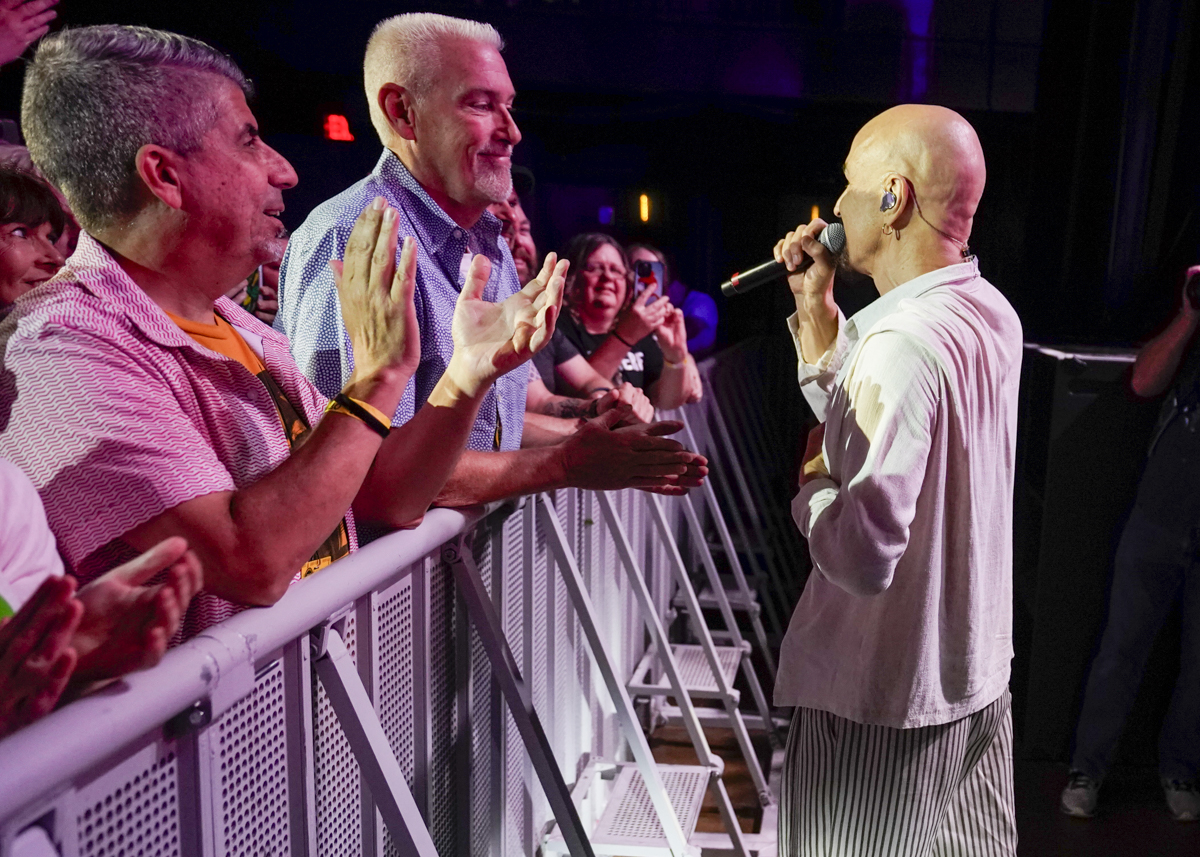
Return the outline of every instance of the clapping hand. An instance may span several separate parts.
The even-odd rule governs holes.
[[[625,405],[630,408],[629,414],[620,421],[616,427],[649,423],[654,419],[654,408],[642,390],[628,382],[625,382],[618,387],[602,394],[596,401],[595,415],[601,415],[615,407]]]
[[[164,540],[135,559],[115,568],[80,589],[77,596],[84,606],[83,618],[71,640],[78,657],[75,676],[82,681],[116,677],[127,672],[152,666],[160,660],[178,627],[191,600],[202,584],[201,564],[182,537],[173,537]],[[150,586],[148,581],[165,570],[164,581]]]
[[[0,737],[27,725],[52,710],[62,694],[76,664],[76,654],[71,645],[71,638],[83,611],[81,603],[73,597],[75,583],[73,578],[59,576],[48,578],[18,612],[0,625]]]
[[[448,377],[468,396],[478,395],[497,378],[520,365],[547,344],[552,336],[560,307],[568,262],[557,261],[555,253],[549,253],[538,276],[518,292],[500,303],[487,302],[482,296],[491,272],[491,265],[486,257],[477,254],[472,261],[454,313],[452,332],[455,350],[447,370]]]
[[[382,197],[378,197],[359,215],[346,246],[343,260],[331,260],[329,264],[334,274],[344,322],[353,350],[355,380],[371,377],[376,373],[394,370],[405,376],[404,381],[414,373],[420,361],[420,337],[414,302],[417,249],[415,240],[409,236],[404,239],[400,262],[395,264],[399,221],[397,214]]]

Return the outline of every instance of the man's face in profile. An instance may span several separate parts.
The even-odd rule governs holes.
[[[258,266],[278,259],[286,231],[279,217],[284,209],[282,191],[295,185],[297,178],[290,164],[258,136],[257,123],[246,102],[243,92],[231,82],[222,78],[214,82],[214,96],[218,109],[218,119],[202,139],[201,148],[184,158],[181,173],[189,236],[224,248],[229,261],[238,263],[243,277]]]

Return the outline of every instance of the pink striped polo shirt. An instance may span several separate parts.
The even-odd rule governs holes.
[[[243,489],[280,465],[289,455],[289,444],[275,406],[263,383],[236,361],[203,347],[176,326],[92,237],[83,233],[75,253],[55,278],[19,299],[0,329],[0,455],[20,466],[36,485],[66,564],[84,583],[135,553],[118,538],[131,529],[188,500],[214,492]],[[261,356],[272,377],[313,426],[319,421],[327,401],[302,374],[290,355],[287,339],[223,296],[213,307],[254,345],[261,341]],[[177,640],[187,638],[243,608],[202,591],[192,602]],[[347,513],[351,550],[357,547],[353,517]]]

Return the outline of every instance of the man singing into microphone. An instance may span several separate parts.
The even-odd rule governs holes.
[[[783,642],[774,702],[795,707],[781,787],[780,855],[1015,855],[1009,675],[1011,648],[1012,499],[1018,386],[1022,341],[1020,322],[1005,298],[983,278],[967,244],[986,178],[982,150],[972,126],[950,109],[908,104],[884,112],[858,131],[844,165],[847,186],[834,209],[847,231],[843,263],[872,278],[881,297],[847,321],[833,300],[834,258],[815,238],[826,224],[817,220],[790,233],[775,246],[775,258],[787,265],[797,313],[787,320],[796,342],[801,388],[821,423],[810,435],[793,516],[809,543],[814,568]]]

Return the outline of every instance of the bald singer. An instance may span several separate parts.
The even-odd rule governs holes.
[[[808,541],[814,567],[782,643],[775,704],[795,707],[783,771],[779,832],[780,855],[1016,855],[1009,684],[1011,656],[1012,502],[1018,383],[1023,338],[1019,318],[1001,293],[983,278],[967,244],[986,179],[983,152],[972,126],[951,109],[905,104],[874,117],[854,137],[844,168],[847,185],[834,209],[848,235],[841,263],[872,278],[880,297],[847,321],[832,297],[835,261],[816,238],[826,224],[819,220],[796,228],[773,251],[787,267],[797,312],[787,320],[797,347],[800,386],[821,424],[810,433],[793,518]]]

